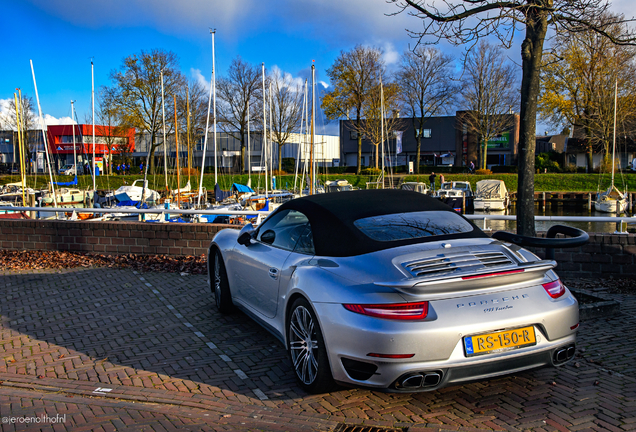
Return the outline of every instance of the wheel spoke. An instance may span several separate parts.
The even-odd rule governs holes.
[[[294,368],[299,379],[306,384],[311,384],[316,378],[318,370],[318,360],[316,354],[319,347],[316,335],[316,325],[310,312],[304,307],[300,306],[293,311],[290,323],[290,351]]]

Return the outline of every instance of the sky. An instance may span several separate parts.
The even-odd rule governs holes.
[[[155,48],[173,51],[179,58],[182,72],[188,77],[209,80],[212,72],[212,39],[209,29],[215,29],[215,61],[217,77],[224,76],[232,60],[238,56],[250,63],[259,65],[263,62],[268,70],[276,68],[300,80],[310,77],[311,63],[315,62],[317,79],[328,91],[330,85],[326,71],[342,51],[348,51],[357,45],[377,46],[384,51],[384,59],[389,69],[398,67],[400,54],[417,43],[407,33],[406,29],[419,30],[421,21],[404,13],[392,16],[399,9],[383,0],[3,0],[1,8],[3,19],[0,36],[3,63],[0,67],[0,109],[4,111],[16,88],[35,99],[35,89],[30,60],[33,64],[41,108],[48,124],[70,123],[71,100],[75,101],[75,109],[80,123],[91,123],[91,59],[94,64],[94,78],[96,91],[102,86],[112,84],[109,78],[111,71],[119,69],[125,57]],[[632,0],[613,1],[612,10],[632,17],[636,12]],[[459,58],[463,50],[443,42],[438,48]],[[518,43],[505,53],[518,64],[520,48]],[[337,123],[325,124],[319,133],[338,134]]]

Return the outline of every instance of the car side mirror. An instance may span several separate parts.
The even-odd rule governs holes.
[[[274,241],[276,236],[275,232],[272,230],[267,230],[262,234],[260,238],[262,242],[269,244],[273,244]]]
[[[254,229],[252,224],[246,224],[241,230],[237,239],[237,242],[242,245],[247,246],[251,244],[252,236],[255,230]]]

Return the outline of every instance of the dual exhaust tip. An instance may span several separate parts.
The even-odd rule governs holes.
[[[566,362],[570,360],[574,357],[576,349],[574,344],[556,350],[553,355],[553,360],[555,364],[561,364]]]
[[[396,388],[400,389],[409,390],[424,388],[435,387],[441,383],[443,375],[441,371],[430,371],[432,372],[413,373],[405,375],[396,382]]]

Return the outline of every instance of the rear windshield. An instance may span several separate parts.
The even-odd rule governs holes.
[[[453,234],[466,233],[473,231],[473,225],[454,212],[446,211],[424,211],[420,212],[396,213],[365,218],[354,221],[354,225],[367,236],[376,241],[394,241]]]

